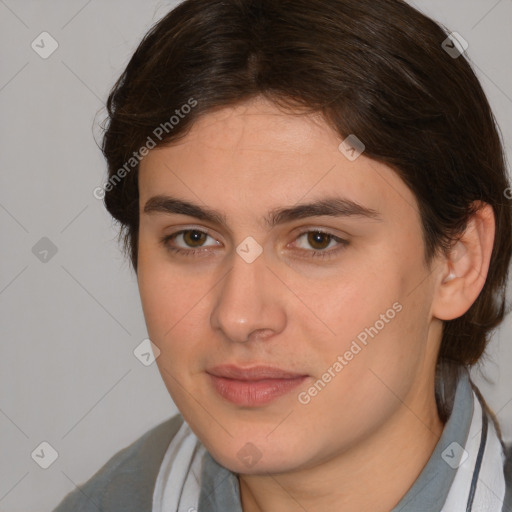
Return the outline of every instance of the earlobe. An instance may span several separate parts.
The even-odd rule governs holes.
[[[448,256],[441,261],[442,269],[438,274],[440,280],[436,290],[433,306],[433,316],[441,320],[451,320],[462,316],[471,306],[475,301],[483,288],[487,275],[494,242],[495,228],[494,214],[491,206],[485,203],[478,202],[478,208],[469,220],[466,229],[463,234],[452,248]]]

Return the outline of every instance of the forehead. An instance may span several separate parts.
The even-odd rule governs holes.
[[[369,208],[396,216],[411,215],[410,209],[418,212],[414,195],[390,167],[368,158],[364,154],[351,161],[339,148],[342,139],[319,115],[286,113],[267,100],[258,99],[246,103],[221,109],[204,115],[196,121],[187,135],[177,143],[153,149],[141,162],[139,172],[139,186],[141,205],[154,195],[168,193],[178,197],[187,198],[233,214],[252,213],[293,204],[337,193]]]
[[[296,154],[304,154],[321,149],[325,150],[339,143],[337,134],[327,126],[320,114],[302,114],[298,112],[285,112],[269,101],[259,97],[250,101],[221,109],[204,115],[195,123],[185,142],[220,150],[232,149],[236,147],[241,150],[254,151],[292,152]]]

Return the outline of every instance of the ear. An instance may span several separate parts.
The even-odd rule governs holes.
[[[494,242],[495,230],[495,219],[493,209],[489,204],[478,201],[475,205],[478,209],[469,220],[465,231],[460,239],[452,248],[448,256],[441,259],[441,269],[438,273],[438,281],[432,307],[432,315],[441,320],[450,320],[460,317],[468,310],[478,297],[486,281]]]

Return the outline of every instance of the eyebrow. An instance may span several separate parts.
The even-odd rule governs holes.
[[[381,215],[376,211],[351,200],[340,197],[328,197],[312,202],[299,204],[288,207],[276,208],[270,211],[264,222],[269,228],[292,221],[317,216],[348,217],[359,217],[382,221]],[[221,212],[180,199],[165,195],[152,196],[146,203],[143,210],[144,214],[158,213],[171,214],[179,214],[194,217],[200,220],[212,222],[224,226],[228,225],[226,216]]]

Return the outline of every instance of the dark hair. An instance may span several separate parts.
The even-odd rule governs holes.
[[[464,55],[449,54],[443,44],[448,35],[439,25],[401,0],[186,0],[155,24],[145,36],[107,99],[108,121],[102,148],[108,164],[109,180],[104,199],[107,210],[122,224],[119,234],[137,272],[139,206],[137,164],[141,148],[171,143],[185,136],[195,121],[203,114],[262,95],[289,112],[318,112],[343,139],[353,133],[364,143],[366,156],[391,166],[415,195],[419,206],[425,245],[425,261],[428,266],[438,251],[447,251],[465,228],[468,220],[481,202],[491,204],[496,218],[496,231],[489,272],[484,288],[470,309],[460,318],[445,322],[439,358],[463,365],[474,364],[482,355],[492,330],[500,324],[506,311],[505,290],[512,248],[512,206],[506,195],[510,191],[500,137],[491,109],[481,86]]]

